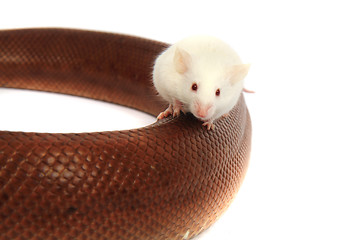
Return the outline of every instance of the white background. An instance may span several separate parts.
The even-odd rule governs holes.
[[[240,1],[105,1],[33,1],[2,1],[0,5],[0,29],[31,27],[66,27],[99,30],[137,35],[171,43],[191,34],[204,33],[218,36],[233,46],[245,62],[253,63],[245,87],[255,90],[256,94],[247,94],[246,98],[253,122],[253,146],[250,166],[244,183],[234,203],[220,220],[197,240],[227,239],[360,239],[360,130],[359,123],[360,39],[359,34],[360,10],[355,1],[258,1],[254,0]],[[49,95],[0,90],[0,130],[52,131],[101,131],[135,127],[132,125],[125,125],[123,111],[118,106],[80,99]],[[130,114],[134,119],[140,119],[135,128],[155,121],[151,116],[141,121],[141,116]],[[46,117],[49,105],[57,105],[57,110]],[[64,115],[68,113],[72,118],[59,119],[58,110]],[[25,111],[37,111],[37,116],[31,116]]]

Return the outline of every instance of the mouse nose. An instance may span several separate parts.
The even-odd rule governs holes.
[[[212,106],[211,104],[206,104],[208,105],[198,105],[198,107],[196,113],[198,116],[198,117],[202,118],[206,118],[208,114],[209,110]]]

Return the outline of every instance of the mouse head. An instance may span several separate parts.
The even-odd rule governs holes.
[[[182,77],[183,84],[180,84],[182,89],[179,89],[182,94],[181,99],[186,110],[191,112],[194,116],[203,121],[213,120],[230,111],[236,103],[241,93],[243,85],[243,80],[247,75],[250,65],[248,64],[237,64],[228,66],[224,66],[223,64],[214,62],[213,59],[206,58],[200,59],[194,59],[189,53],[182,49],[176,48],[174,56],[174,65],[175,69]]]

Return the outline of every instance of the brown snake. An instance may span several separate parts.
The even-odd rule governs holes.
[[[251,139],[251,121],[242,95],[238,103],[227,118],[217,120],[215,131],[208,131],[190,114],[164,120],[142,128],[123,131],[69,134],[53,133],[32,133],[0,131],[0,239],[160,239],[188,239],[198,234],[216,221],[234,199],[243,179],[248,165]],[[159,100],[152,85],[151,76],[153,62],[157,55],[166,48],[167,44],[132,36],[97,32],[65,29],[24,29],[0,31],[0,87],[30,89],[75,95],[124,105],[155,115],[164,110],[166,105]]]

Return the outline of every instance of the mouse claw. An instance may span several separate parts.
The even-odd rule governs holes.
[[[204,122],[202,125],[206,127],[208,131],[209,130],[214,130],[215,129],[215,125],[214,124],[212,121],[207,121],[209,122]]]

